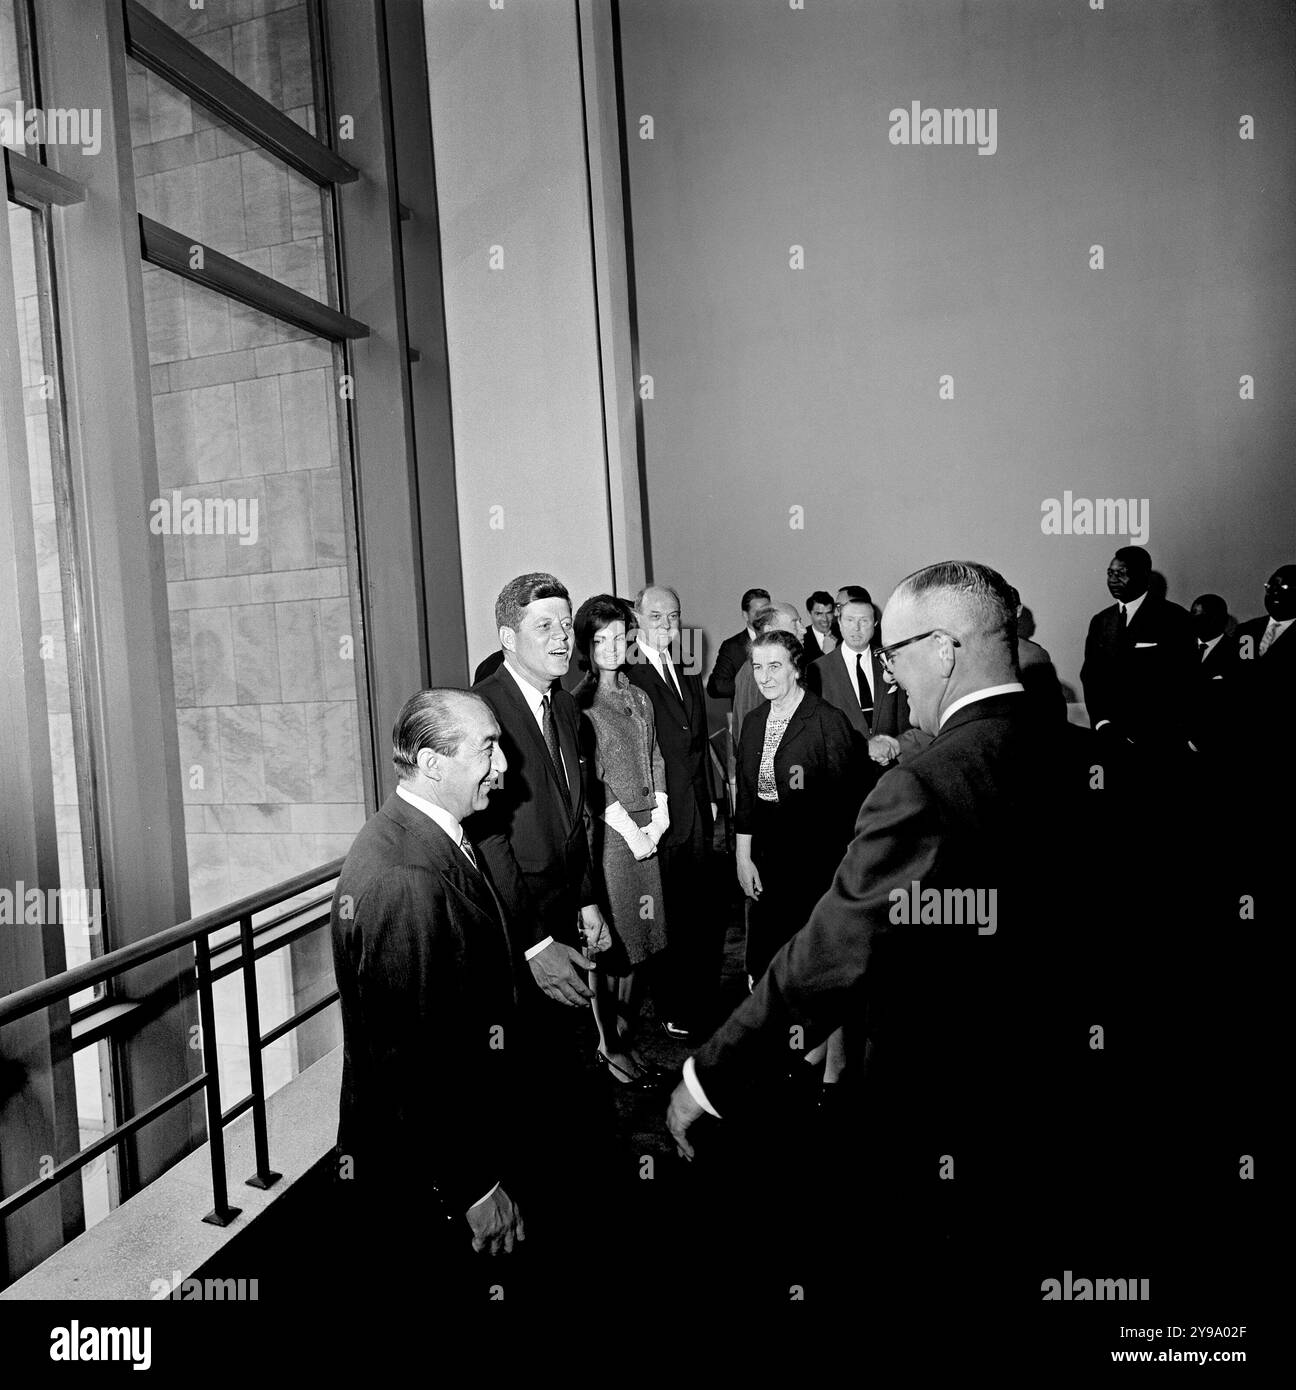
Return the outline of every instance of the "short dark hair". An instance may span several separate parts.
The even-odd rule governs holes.
[[[474,703],[490,709],[486,701],[472,692],[448,688],[435,688],[418,692],[407,700],[399,712],[392,731],[393,763],[400,781],[408,780],[417,770],[417,757],[420,750],[427,748],[442,756],[452,757],[457,754],[466,735],[464,712]]]
[[[834,597],[826,591],[820,590],[813,592],[806,600],[807,613],[811,612],[815,606],[824,606],[833,607],[835,603]]]
[[[512,579],[500,592],[495,605],[496,628],[507,627],[517,631],[523,622],[525,608],[534,601],[550,598],[563,598],[570,604],[570,595],[565,586],[553,575],[545,572],[531,572]]]
[[[589,665],[592,642],[597,633],[617,621],[625,623],[628,634],[634,622],[632,609],[625,601],[611,594],[599,594],[587,599],[576,612],[573,627],[578,655],[583,665]]]
[[[1151,574],[1153,563],[1149,552],[1141,546],[1125,546],[1117,549],[1114,554],[1113,559],[1123,562],[1129,570],[1146,576]]]
[[[807,663],[804,648],[794,634],[782,629],[772,629],[761,633],[749,644],[749,653],[753,655],[757,648],[771,646],[781,646],[788,655],[795,669],[798,684],[803,685],[807,668]]]
[[[847,596],[842,603],[872,603],[871,595],[867,589],[862,586],[849,585],[841,587]]]
[[[1221,596],[1213,593],[1208,593],[1199,596],[1193,600],[1191,607],[1200,607],[1204,615],[1210,618],[1214,622],[1218,622],[1222,628],[1227,623],[1228,609],[1227,601]]]
[[[767,601],[771,598],[768,591],[762,588],[751,588],[744,592],[741,602],[741,609],[745,613],[754,599],[764,599]]]

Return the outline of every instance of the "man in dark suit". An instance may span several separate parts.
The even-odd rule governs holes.
[[[1196,650],[1189,614],[1181,607],[1149,591],[1153,564],[1147,551],[1134,545],[1117,550],[1107,570],[1107,588],[1116,602],[1093,617],[1087,635],[1081,681],[1092,728],[1123,754],[1136,756],[1146,768],[1150,759],[1163,762],[1187,751],[1189,698],[1195,678]]]
[[[838,649],[808,667],[807,687],[844,712],[860,739],[867,743],[869,763],[862,764],[863,770],[875,769],[867,784],[875,782],[878,769],[894,761],[902,750],[901,737],[911,729],[907,699],[903,688],[887,679],[885,667],[873,644],[876,611],[866,590],[851,588],[837,618],[843,638]]]
[[[521,967],[520,1012],[527,1043],[524,1062],[532,1139],[539,1140],[534,1168],[542,1173],[544,1207],[528,1206],[537,1224],[564,1222],[563,1201],[581,1196],[581,1164],[590,1163],[591,1183],[598,1182],[603,1161],[598,1150],[612,1132],[610,1102],[594,1069],[595,1037],[589,1011],[589,955],[609,945],[609,930],[600,912],[596,866],[591,862],[578,736],[579,718],[574,699],[557,683],[567,670],[573,645],[571,605],[566,588],[550,573],[527,573],[507,583],[497,599],[495,616],[505,662],[474,688],[496,714],[508,767],[501,788],[467,824],[503,903]],[[565,1119],[555,1133],[553,1117],[559,1104]]]
[[[1278,568],[1267,581],[1264,593],[1266,615],[1239,624],[1234,635],[1237,660],[1254,664],[1241,668],[1253,692],[1266,702],[1265,712],[1277,716],[1281,709],[1290,708],[1296,682],[1296,637],[1289,633],[1296,616],[1296,565],[1285,565]]]
[[[1233,729],[1274,726],[1277,736],[1239,761],[1244,762],[1247,791],[1246,823],[1252,827],[1250,832],[1238,830],[1251,838],[1250,850],[1240,842],[1239,854],[1249,859],[1258,852],[1266,856],[1271,870],[1286,862],[1286,822],[1268,811],[1275,800],[1284,805],[1296,773],[1296,745],[1288,734],[1289,716],[1296,690],[1296,635],[1291,629],[1296,617],[1296,565],[1284,565],[1275,570],[1264,587],[1265,615],[1239,624],[1233,635],[1237,694],[1231,702]]]
[[[1238,658],[1236,642],[1227,638],[1228,607],[1223,597],[1216,594],[1204,594],[1194,599],[1190,609],[1190,617],[1197,648],[1197,662],[1194,669],[1195,678],[1191,698],[1189,732],[1192,749],[1223,771],[1223,759],[1233,738],[1232,701],[1237,692]]]
[[[842,1146],[840,1171],[816,1171],[824,1201],[823,1241],[835,1254],[832,1283],[819,1291],[852,1299],[851,1278],[867,1265],[880,1283],[904,1279],[894,1261],[908,1257],[931,1289],[950,1217],[945,1204],[961,1191],[964,1217],[993,1212],[992,1222],[1011,1232],[1015,1216],[997,1206],[1022,1178],[1022,1166],[997,1161],[1015,1152],[1016,1125],[1037,1122],[1050,1092],[1030,1089],[1027,1063],[1049,1068],[1049,1085],[1066,1090],[1056,1051],[1036,1008],[1056,1026],[1075,1023],[1060,997],[1063,980],[1039,973],[1031,957],[1058,926],[1051,916],[1041,920],[1039,890],[1056,867],[1049,840],[1061,831],[1053,810],[1067,795],[1050,742],[1058,734],[1030,715],[1015,667],[1015,625],[1003,578],[983,565],[946,561],[902,580],[886,607],[887,661],[908,698],[915,725],[935,737],[929,746],[884,774],[860,810],[853,840],[829,890],[798,934],[777,954],[752,994],[690,1060],[671,1100],[667,1123],[683,1156],[694,1158],[693,1127],[706,1112],[737,1125],[766,1108],[791,1046],[813,1047],[844,1023],[864,1042],[850,1053],[863,1064],[843,1077],[853,1088],[855,1126]],[[776,1174],[760,1175],[771,1207],[779,1192]],[[968,907],[971,886],[981,885],[975,923]],[[804,1228],[815,1207],[802,1204],[796,1220]],[[934,914],[913,905],[935,897]],[[859,1260],[839,1258],[858,1246]]]
[[[808,625],[804,631],[803,642],[807,663],[811,663],[836,648],[840,639],[833,633],[835,610],[833,596],[826,591],[813,592],[806,600],[806,608]]]
[[[486,860],[535,985],[546,999],[565,1006],[587,1007],[590,995],[581,973],[591,968],[581,949],[592,939],[607,939],[588,844],[578,739],[579,715],[572,697],[556,683],[568,668],[572,646],[571,604],[566,589],[551,575],[531,572],[508,583],[496,603],[496,618],[504,656],[502,664],[473,688],[496,712],[510,769],[505,785],[468,827]]]
[[[770,605],[770,592],[761,588],[750,588],[743,594],[741,604],[745,622],[745,629],[723,640],[706,686],[706,693],[717,699],[733,700],[735,672],[747,661],[747,647],[755,635],[754,622],[755,615]]]
[[[363,1199],[358,1220],[368,1249],[393,1249],[413,1237],[430,1273],[445,1276],[451,1288],[463,1277],[462,1258],[469,1249],[510,1252],[525,1233],[520,1210],[512,1199],[517,1171],[512,1129],[514,1096],[508,1063],[521,1044],[514,1038],[515,982],[510,943],[483,861],[462,830],[462,820],[483,807],[506,766],[498,725],[487,703],[464,691],[430,690],[414,695],[401,710],[392,734],[399,786],[358,834],[341,871],[332,906],[331,929],[345,1040],[338,1145]]]
[[[665,763],[670,825],[657,846],[668,915],[668,948],[656,969],[655,996],[664,1009],[663,1027],[670,1037],[682,1039],[709,1020],[718,993],[723,960],[723,921],[716,910],[711,851],[716,806],[707,730],[706,705],[700,676],[680,666],[680,600],[671,588],[654,585],[644,588],[635,598],[636,637],[627,661],[627,677],[648,694],[653,703],[657,739]]]

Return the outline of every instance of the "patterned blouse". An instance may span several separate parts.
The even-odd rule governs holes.
[[[776,717],[771,710],[766,726],[764,741],[757,782],[757,793],[760,800],[775,803],[779,800],[774,771],[774,758],[786,729],[795,711],[795,706],[792,712],[782,717]]]

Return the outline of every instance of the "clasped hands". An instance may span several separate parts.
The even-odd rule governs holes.
[[[884,765],[896,759],[899,754],[899,744],[897,739],[889,735],[881,734],[870,737],[868,741],[868,751],[870,759],[879,764]]]

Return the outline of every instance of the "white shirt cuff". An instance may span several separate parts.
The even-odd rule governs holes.
[[[468,1210],[470,1211],[474,1209],[478,1206],[487,1201],[499,1190],[501,1184],[497,1181],[490,1191],[477,1201],[472,1204]]]
[[[553,943],[554,939],[552,936],[548,936],[528,949],[525,953],[525,960],[529,961],[535,956],[544,950]]]
[[[719,1115],[707,1098],[697,1077],[693,1058],[689,1057],[684,1062],[682,1072],[685,1085],[693,1099],[709,1114],[718,1119]]]

